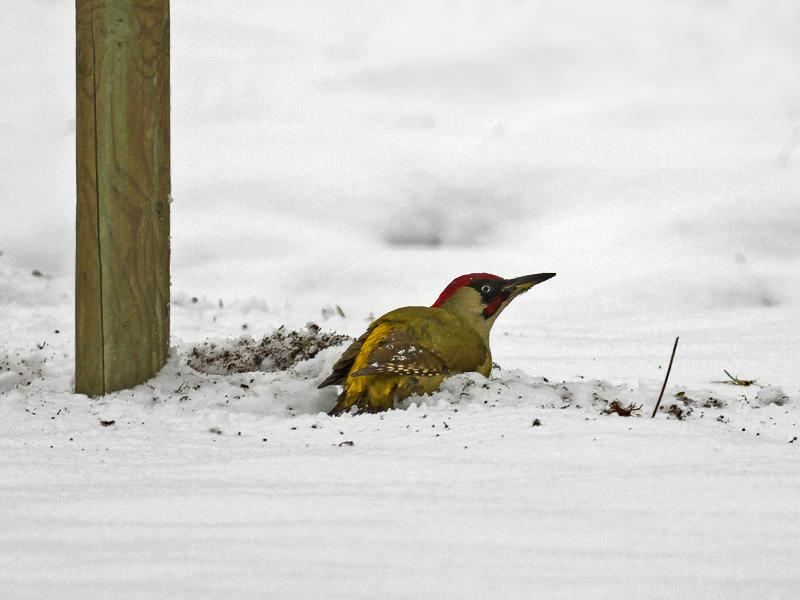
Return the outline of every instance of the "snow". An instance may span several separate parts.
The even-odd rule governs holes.
[[[361,598],[793,597],[800,582],[800,461],[798,454],[800,309],[800,135],[800,11],[794,2],[601,3],[361,2],[339,4],[239,1],[204,4],[172,2],[173,250],[172,356],[162,373],[142,386],[95,400],[73,394],[74,109],[72,69],[74,16],[71,3],[37,0],[8,7],[1,26],[0,151],[0,532],[0,598],[306,597]],[[402,409],[381,415],[327,417],[338,391],[318,388],[343,347],[326,348],[307,360],[260,362],[265,371],[233,372],[220,363],[198,371],[189,366],[194,348],[240,350],[243,360],[263,360],[253,344],[280,329],[304,332],[307,322],[355,338],[372,318],[401,305],[430,305],[453,276],[482,270],[510,277],[543,271],[559,274],[518,299],[499,317],[491,338],[496,367],[488,379],[471,373],[450,378],[436,395],[404,401]],[[680,342],[659,415],[650,420],[674,338]],[[634,410],[628,418],[607,409],[614,403]],[[756,383],[735,386],[724,370]]]
[[[764,388],[708,383],[704,389],[671,383],[657,419],[647,419],[659,386],[643,381],[633,385],[586,378],[546,381],[532,369],[496,368],[489,380],[473,373],[452,377],[435,396],[405,402],[404,409],[380,415],[327,417],[337,392],[317,389],[343,347],[330,347],[284,371],[213,373],[195,371],[188,366],[195,344],[177,340],[167,367],[146,385],[93,400],[72,393],[71,300],[62,280],[48,281],[14,270],[3,273],[8,286],[64,300],[55,304],[7,301],[2,325],[12,343],[3,362],[9,366],[0,397],[5,432],[0,437],[1,503],[0,585],[9,598],[112,596],[118,598],[225,596],[234,598],[327,596],[350,597],[550,597],[792,597],[797,585],[800,462],[796,453],[798,413],[794,405],[762,405]],[[285,317],[235,302],[205,306],[198,302],[173,305],[177,331],[203,341],[219,330],[235,332],[245,319],[268,331]],[[613,400],[643,406],[628,419],[603,412]],[[508,337],[504,345],[521,354],[533,337]],[[234,351],[242,341],[232,336],[213,342]],[[357,327],[339,318],[323,326]]]
[[[780,406],[789,401],[789,399],[780,387],[774,386],[765,386],[756,394],[756,402],[763,406],[771,404],[776,404]]]

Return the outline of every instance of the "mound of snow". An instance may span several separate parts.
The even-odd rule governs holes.
[[[788,402],[789,398],[780,387],[774,386],[766,386],[758,392],[755,399],[757,404],[761,406],[766,406],[771,404],[775,404],[781,406]]]

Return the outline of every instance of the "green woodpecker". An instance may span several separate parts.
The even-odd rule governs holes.
[[[332,372],[318,387],[340,384],[344,387],[336,405],[328,414],[339,415],[355,406],[358,411],[377,412],[393,408],[397,402],[410,396],[434,392],[449,375],[465,372],[478,372],[485,376],[490,374],[492,362],[489,340],[490,330],[497,317],[513,299],[537,284],[554,277],[556,273],[543,273],[508,279],[485,273],[474,273],[457,277],[443,291],[431,307],[412,306],[396,309],[375,320],[363,335],[350,345],[334,365]]]

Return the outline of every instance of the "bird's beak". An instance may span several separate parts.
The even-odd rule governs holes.
[[[517,295],[526,291],[532,287],[553,277],[557,274],[555,273],[542,273],[538,274],[528,275],[511,279],[505,280],[503,287],[503,291],[509,292],[513,295]]]

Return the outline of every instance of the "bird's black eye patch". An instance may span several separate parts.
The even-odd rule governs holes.
[[[501,288],[499,282],[490,280],[480,280],[473,283],[472,286],[475,290],[479,292],[484,302],[487,302],[496,296],[500,292]]]

